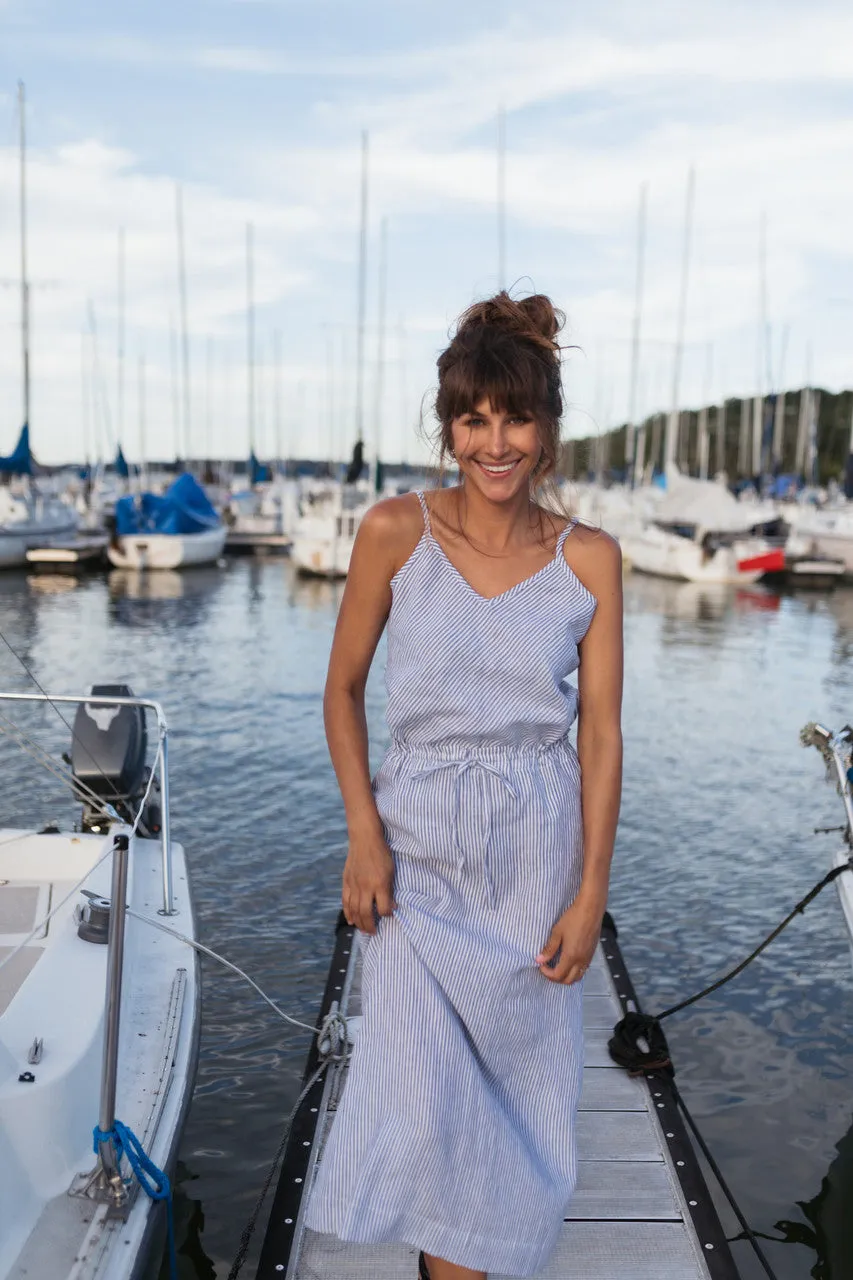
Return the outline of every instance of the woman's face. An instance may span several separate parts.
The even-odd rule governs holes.
[[[510,500],[522,489],[527,489],[530,477],[542,457],[542,447],[536,422],[531,414],[513,414],[493,409],[488,399],[482,399],[474,410],[453,420],[451,426],[453,451],[461,474],[489,500],[501,503]]]

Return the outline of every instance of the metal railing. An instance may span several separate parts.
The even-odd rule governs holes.
[[[11,693],[1,692],[0,701],[75,705],[130,706],[152,711],[156,717],[158,729],[158,750],[155,762],[159,775],[161,803],[161,842],[163,903],[158,914],[169,916],[175,914],[173,903],[173,879],[170,824],[168,756],[168,728],[165,716],[159,703],[151,699],[114,695],[55,695],[44,693]]]

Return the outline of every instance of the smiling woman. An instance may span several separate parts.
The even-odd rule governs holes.
[[[621,783],[621,555],[613,540],[541,505],[541,487],[554,472],[561,408],[558,334],[562,317],[542,295],[516,302],[503,293],[466,311],[438,364],[440,448],[458,462],[461,484],[377,503],[361,522],[337,625],[325,694],[326,732],[346,811],[350,839],[341,892],[344,913],[365,934],[361,1032],[305,1218],[308,1228],[364,1244],[404,1241],[422,1250],[420,1274],[434,1280],[482,1280],[488,1271],[525,1277],[539,1270],[554,1247],[576,1179],[575,1117],[583,1066],[581,983],[597,945],[606,899]],[[386,623],[389,750],[375,779],[370,779],[364,698],[367,675]],[[581,699],[577,753],[568,739]],[[579,692],[566,681],[579,669]]]

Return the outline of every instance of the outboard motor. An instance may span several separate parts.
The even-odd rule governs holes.
[[[112,806],[124,822],[133,823],[151,773],[146,766],[147,734],[144,708],[118,704],[84,703],[79,705],[75,717],[70,761],[77,794],[83,805],[82,831],[103,831],[110,821],[95,802],[92,793]],[[158,789],[155,784],[140,823],[140,834],[154,836],[160,832],[160,807],[155,801]],[[134,697],[132,689],[124,684],[92,685],[91,694],[102,696]]]

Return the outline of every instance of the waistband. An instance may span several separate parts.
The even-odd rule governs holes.
[[[494,765],[534,763],[550,756],[567,752],[574,756],[575,749],[568,735],[552,741],[539,744],[509,744],[446,739],[430,743],[416,744],[392,737],[386,758],[400,757],[411,760],[414,764],[434,762],[460,763],[468,761],[472,763],[481,762]]]

